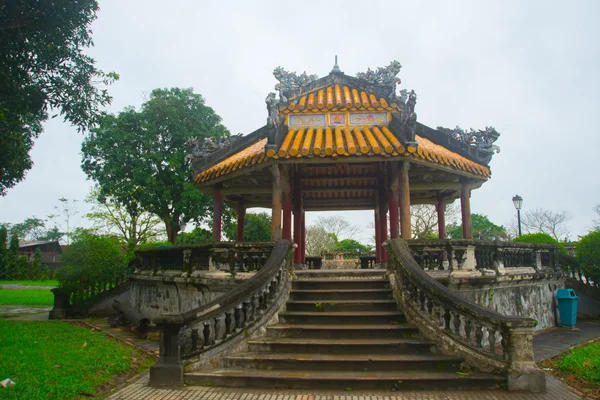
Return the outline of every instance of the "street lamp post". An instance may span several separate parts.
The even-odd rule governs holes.
[[[522,234],[521,223],[520,211],[522,206],[523,200],[522,196],[516,195],[512,198],[512,200],[514,205],[517,211],[518,223],[518,228],[519,236],[523,235]]]
[[[184,234],[187,224],[183,219],[180,219],[179,224],[180,229],[182,234],[182,246],[184,243]]]

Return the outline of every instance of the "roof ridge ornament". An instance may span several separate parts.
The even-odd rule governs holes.
[[[279,82],[274,88],[279,92],[281,103],[285,103],[292,92],[301,87],[318,80],[319,78],[317,74],[309,75],[305,72],[299,75],[294,72],[290,72],[285,70],[280,66],[274,69],[273,74]]]
[[[343,73],[339,67],[338,64],[338,57],[339,56],[335,55],[335,63],[330,73],[335,74],[343,74]]]
[[[361,79],[378,86],[391,86],[392,90],[388,98],[393,101],[397,100],[396,91],[396,86],[401,83],[401,79],[397,77],[402,67],[399,61],[395,60],[385,67],[379,67],[374,71],[368,68],[366,72],[362,72],[356,73],[356,78]],[[404,102],[406,98],[406,90],[401,91],[401,101]]]
[[[471,128],[468,130],[464,130],[457,126],[453,129],[446,128],[439,126],[436,129],[461,143],[476,147],[478,149],[489,153],[493,155],[500,152],[500,146],[493,144],[499,137],[500,133],[493,127],[487,127],[483,130],[475,130]]]

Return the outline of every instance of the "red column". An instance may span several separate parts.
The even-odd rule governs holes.
[[[381,231],[380,227],[379,208],[379,204],[377,204],[375,209],[374,212],[375,234],[375,245],[376,259],[376,263],[380,263],[381,261],[381,248],[380,235]]]
[[[382,247],[384,242],[387,241],[387,205],[386,198],[385,181],[383,177],[378,178],[378,184],[379,196],[378,195],[379,204],[380,233],[381,262],[385,262],[387,257],[387,253]]]
[[[301,206],[301,186],[300,175],[297,171],[294,176],[293,191],[294,222],[293,237],[293,241],[297,246],[294,252],[294,260],[295,264],[302,264],[302,229]]]
[[[273,184],[272,193],[272,215],[271,238],[272,241],[276,241],[281,240],[282,236],[281,226],[282,210],[282,204],[281,197],[282,193],[281,188],[281,173],[280,169],[278,165],[273,165],[271,169],[272,173]]]
[[[438,226],[438,235],[439,239],[446,239],[445,213],[445,203],[443,199],[439,199],[438,202],[437,206]]]
[[[246,209],[243,201],[239,201],[237,207],[237,241],[239,242],[243,242],[244,240],[244,224]]]
[[[292,209],[292,203],[290,194],[289,193],[284,193],[283,212],[283,230],[282,232],[284,240],[292,240],[292,223],[291,219]]]
[[[213,222],[213,241],[217,242],[221,241],[222,219],[222,210],[223,204],[221,190],[217,190],[213,197],[214,201]]]
[[[394,168],[391,172],[391,180],[388,193],[389,210],[390,218],[390,238],[394,239],[398,238],[399,234],[399,191],[399,185],[398,181],[399,177],[396,169]]]
[[[470,205],[470,200],[471,190],[468,181],[463,181],[461,188],[461,213],[462,217],[463,239],[473,239],[472,226],[472,219]]]
[[[304,208],[302,208],[301,213],[301,244],[302,242],[301,250],[301,257],[302,261],[301,262],[302,264],[306,264],[306,228],[305,213]]]
[[[410,165],[408,161],[404,161],[401,169],[399,183],[399,206],[400,214],[401,236],[402,239],[407,240],[411,240],[411,227],[410,204],[409,174],[408,173]]]

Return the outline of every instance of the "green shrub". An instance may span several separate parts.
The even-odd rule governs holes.
[[[595,230],[582,237],[577,246],[577,254],[579,263],[587,276],[596,282],[600,282],[600,230]]]
[[[165,241],[161,241],[159,242],[150,242],[141,244],[137,246],[136,246],[135,250],[144,250],[157,248],[162,247],[168,247],[173,246],[171,242]]]
[[[551,236],[547,234],[543,233],[532,233],[530,234],[526,234],[519,237],[513,239],[513,242],[527,243],[534,244],[552,244],[559,245],[561,253],[567,254],[563,244],[558,241]]]
[[[73,290],[114,283],[127,271],[127,259],[123,251],[123,247],[119,240],[113,237],[97,235],[86,230],[80,229],[73,234],[74,239],[71,245],[66,249],[61,258],[63,265],[55,274],[62,287]]]

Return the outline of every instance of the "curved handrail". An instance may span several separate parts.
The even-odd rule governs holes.
[[[160,324],[187,324],[199,318],[207,319],[234,307],[240,300],[248,298],[251,295],[259,288],[263,287],[270,282],[279,269],[293,243],[284,239],[275,243],[271,255],[267,260],[265,265],[251,278],[231,291],[220,296],[206,304],[181,314],[162,316],[153,319],[153,322]]]
[[[535,319],[503,315],[478,305],[458,295],[431,277],[414,259],[406,242],[400,239],[395,239],[387,242],[389,246],[388,268],[394,275],[393,285],[395,289],[394,293],[409,319],[420,326],[425,335],[446,349],[471,360],[471,364],[480,368],[500,372],[529,371],[524,373],[529,373],[537,369],[533,360],[532,338],[533,330],[537,323]]]

